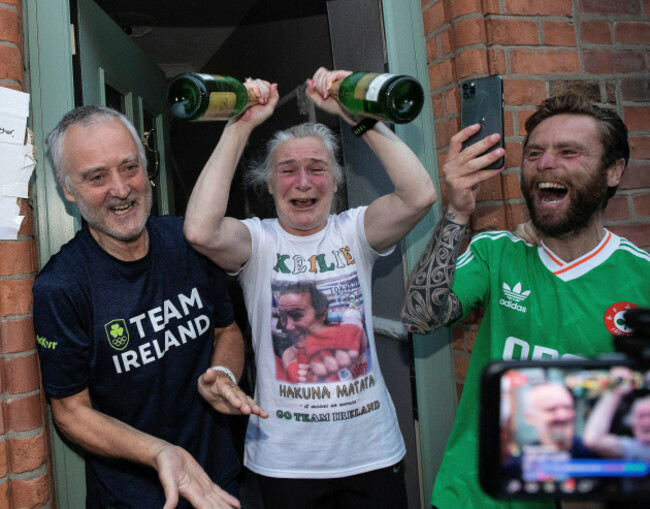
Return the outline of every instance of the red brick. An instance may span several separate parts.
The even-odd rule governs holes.
[[[459,118],[450,119],[439,121],[434,124],[434,129],[436,137],[436,145],[441,147],[448,145],[451,137],[458,132],[459,128]]]
[[[52,488],[51,482],[48,473],[35,479],[27,480],[12,479],[11,484],[12,497],[15,507],[24,507],[26,508],[39,507],[44,504],[49,500]]]
[[[8,448],[9,450],[9,445],[8,441],[0,441],[0,479],[7,476],[9,472],[9,466],[8,459],[9,455]],[[6,507],[1,505],[1,497],[0,500],[0,507]]]
[[[450,19],[455,19],[466,14],[479,13],[483,12],[482,8],[482,4],[481,0],[455,0],[449,2],[450,12]]]
[[[12,431],[27,431],[43,426],[43,417],[41,413],[40,397],[39,393],[31,396],[12,398],[7,399],[4,403],[4,411],[7,430]]]
[[[650,223],[637,224],[627,225],[608,225],[608,228],[618,235],[619,235],[629,240],[640,248],[645,249],[650,248]]]
[[[614,34],[616,43],[627,44],[635,44],[647,46],[650,39],[650,22],[619,21],[614,24]]]
[[[473,231],[477,232],[493,230],[501,230],[506,228],[507,221],[506,220],[504,207],[500,206],[482,206],[478,205],[476,208],[472,217],[472,221]]]
[[[650,188],[650,164],[630,164],[624,171],[619,188],[622,189],[635,189]]]
[[[514,121],[513,116],[516,112],[505,110],[504,113],[504,136],[507,138],[514,136]]]
[[[609,200],[603,216],[605,221],[615,221],[628,219],[630,216],[630,212],[628,198],[624,196],[615,196]]]
[[[490,75],[499,74],[504,76],[507,72],[505,53],[505,51],[501,49],[497,49],[489,48],[487,52],[488,63],[489,71]]]
[[[544,81],[540,80],[532,80],[512,79],[512,77],[504,77],[504,99],[506,104],[514,106],[531,105],[538,106],[546,97],[546,86]]]
[[[459,402],[461,398],[464,385],[463,383],[458,383],[457,381],[456,386],[457,403],[458,402]]]
[[[9,489],[10,485],[10,481],[7,479],[0,479],[0,508],[7,508],[7,509],[11,507],[11,494]]]
[[[429,63],[438,58],[438,49],[437,36],[433,36],[426,39],[426,46],[427,62]]]
[[[505,205],[506,211],[506,224],[505,229],[510,231],[514,231],[519,225],[525,223],[528,219],[528,214],[527,209],[524,204],[520,203],[509,203]]]
[[[33,322],[31,318],[24,318],[16,320],[8,320],[0,319],[0,353],[14,353],[25,352],[35,349],[35,336],[33,326]]]
[[[548,20],[542,20],[542,26],[545,45],[552,46],[576,46],[576,39],[575,26],[572,22]]]
[[[522,144],[518,142],[506,140],[505,146],[506,150],[505,161],[505,166],[508,168],[517,168],[521,166]]]
[[[449,55],[453,50],[452,38],[452,34],[451,27],[439,33],[439,58]]]
[[[470,358],[470,356],[465,353],[454,353],[454,363],[455,373],[456,377],[464,379],[466,376]]]
[[[539,45],[538,27],[536,22],[531,20],[524,20],[516,18],[491,18],[486,21],[487,40],[489,45]]]
[[[650,193],[646,193],[642,194],[633,196],[633,202],[634,212],[636,216],[650,216]]]
[[[620,50],[616,51],[602,50],[585,50],[583,53],[584,69],[586,73],[599,74],[632,73],[646,70],[645,57],[644,53],[639,51],[628,51]]]
[[[631,156],[632,159],[650,159],[650,136],[629,136],[629,141]]]
[[[31,289],[34,281],[33,277],[28,279],[4,280],[0,286],[0,317],[14,315],[23,315],[29,313],[31,309],[32,298]]]
[[[5,414],[6,414],[5,407],[5,402],[1,400],[0,401],[0,435],[6,434]]]
[[[444,92],[440,92],[432,95],[432,102],[434,117],[435,120],[441,119],[446,116],[445,104],[444,99]]]
[[[503,200],[502,186],[500,176],[497,175],[495,178],[488,179],[480,184],[479,191],[477,195],[477,203],[481,202],[490,201]]]
[[[650,125],[650,107],[624,107],[624,120],[629,131],[645,131],[649,129]]]
[[[448,59],[432,65],[429,68],[429,80],[432,92],[433,91],[437,90],[453,82],[454,82],[454,61]]]
[[[425,33],[429,33],[434,31],[449,21],[445,18],[444,1],[439,1],[426,8],[423,13],[423,20]]]
[[[607,45],[612,43],[612,37],[610,25],[609,21],[597,20],[589,20],[587,21],[583,21],[580,25],[580,33],[582,42],[589,44],[596,44]]]
[[[24,72],[21,53],[17,46],[9,45],[0,45],[0,79],[11,80],[24,84]]]
[[[576,52],[572,50],[544,49],[537,50],[523,49],[513,49],[511,52],[511,58],[512,72],[515,74],[526,74],[539,75],[569,73],[575,73],[580,71],[580,64],[578,56]]]
[[[572,0],[528,0],[524,1],[518,0],[505,0],[505,12],[509,14],[518,15],[544,15],[567,16],[572,15]]]
[[[518,173],[503,173],[502,177],[504,192],[504,199],[509,200],[517,199],[521,199],[521,195],[519,178]]]
[[[10,241],[0,242],[0,276],[6,276],[22,274],[31,274],[37,272],[36,249],[35,240],[25,240],[23,241]]]
[[[622,99],[627,102],[650,102],[650,79],[646,78],[628,78],[621,80],[620,84]]]
[[[452,25],[452,31],[454,39],[454,48],[457,50],[465,46],[486,43],[486,29],[483,17],[473,17],[469,18],[465,18],[457,22]]]
[[[519,128],[519,135],[525,136],[526,133],[525,128],[525,123],[528,118],[534,113],[535,109],[521,109],[517,111],[517,121]]]
[[[37,354],[34,353],[30,355],[10,358],[5,359],[2,363],[6,385],[6,392],[10,394],[18,394],[38,390],[40,385],[40,373],[37,360]]]
[[[460,110],[459,106],[460,104],[460,98],[459,87],[455,86],[444,92],[444,101],[446,112],[449,115],[457,114]]]
[[[638,0],[579,0],[578,8],[580,13],[592,13],[600,15],[623,14],[640,14],[641,10],[640,4]]]
[[[0,7],[0,40],[10,42],[15,44],[18,46],[22,45],[22,27],[21,20],[18,14],[15,10],[6,8]]]
[[[481,49],[468,49],[456,55],[456,73],[459,80],[474,75],[484,75],[488,74],[488,69],[487,54],[485,50]]]
[[[482,4],[483,10],[483,14],[500,14],[502,13],[500,4],[500,0],[483,0]]]
[[[14,439],[9,441],[10,462],[13,473],[22,473],[35,470],[46,462],[48,455],[48,446],[46,434],[42,433],[36,436],[20,439]]]

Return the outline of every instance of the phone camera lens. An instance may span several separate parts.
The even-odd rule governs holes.
[[[469,87],[467,83],[464,83],[462,86],[463,90],[467,90]]]

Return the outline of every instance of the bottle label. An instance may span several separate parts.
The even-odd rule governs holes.
[[[376,73],[369,73],[360,80],[355,90],[355,98],[364,99],[368,101],[377,101],[381,88],[385,82],[391,79],[396,75],[388,73],[380,74]]]
[[[237,101],[237,95],[233,92],[211,92],[210,95],[208,108],[203,118],[206,119],[226,119],[230,117],[235,109]]]

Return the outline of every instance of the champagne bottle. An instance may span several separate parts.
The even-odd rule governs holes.
[[[352,114],[400,124],[410,122],[418,116],[424,104],[424,92],[418,81],[410,76],[385,73],[356,72],[340,80],[335,81],[330,88],[330,95],[337,97],[342,106]]]
[[[255,93],[249,91],[240,81],[228,76],[197,73],[184,73],[173,78],[168,87],[166,100],[168,108],[172,117],[179,119],[191,121],[202,121],[225,120],[238,116],[248,107],[259,102]]]

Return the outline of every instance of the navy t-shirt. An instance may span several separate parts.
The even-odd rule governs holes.
[[[55,398],[70,396],[88,388],[94,408],[140,430],[185,448],[203,467],[214,482],[225,489],[235,479],[240,467],[226,417],[213,410],[201,397],[197,389],[197,379],[210,365],[213,348],[214,329],[230,325],[235,319],[223,272],[188,244],[182,233],[182,217],[150,217],[147,224],[150,242],[149,252],[143,259],[132,262],[120,261],[103,250],[92,237],[86,225],[44,267],[34,283],[34,322],[46,394]],[[165,498],[156,471],[147,466],[86,454],[87,507],[162,507]],[[190,507],[182,497],[178,507]]]

